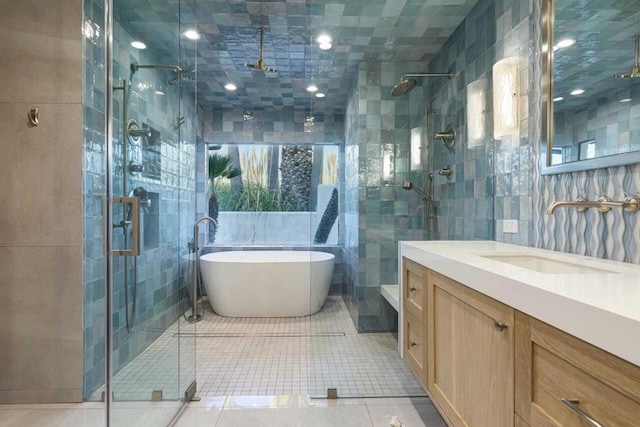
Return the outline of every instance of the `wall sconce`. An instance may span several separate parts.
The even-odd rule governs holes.
[[[479,79],[469,84],[466,89],[467,103],[466,107],[467,131],[467,142],[468,148],[475,148],[484,144],[486,136],[486,79]]]
[[[498,140],[508,136],[519,135],[518,94],[518,57],[511,57],[498,61],[493,67],[493,104],[494,138]]]
[[[395,144],[384,144],[382,152],[382,177],[383,185],[392,185],[394,180],[395,172]]]
[[[422,127],[411,128],[410,139],[410,171],[420,171],[422,166],[422,158],[421,153],[422,149],[423,129]]]

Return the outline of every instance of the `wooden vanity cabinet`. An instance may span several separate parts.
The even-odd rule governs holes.
[[[450,426],[493,427],[513,426],[518,427],[584,427],[600,425],[606,427],[640,427],[640,368],[592,345],[416,263],[403,259],[404,354],[409,364],[426,387],[432,400]]]
[[[429,271],[427,286],[427,314],[428,388],[431,398],[452,426],[495,427],[514,426],[514,310],[503,304],[433,271]]]
[[[515,347],[516,375],[515,409],[519,417],[531,426],[573,426],[580,427],[594,425],[584,419],[588,417],[603,426],[635,427],[640,426],[640,368],[525,314],[516,312],[516,343]],[[572,400],[573,409],[561,399]]]
[[[427,269],[421,265],[404,258],[403,261],[403,306],[404,310],[403,317],[403,342],[405,359],[414,372],[425,389],[427,386],[427,370],[426,366],[427,356],[426,346],[427,342],[427,335],[425,326],[427,301],[426,299]]]

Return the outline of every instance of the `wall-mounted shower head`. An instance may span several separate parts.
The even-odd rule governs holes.
[[[396,84],[391,91],[391,95],[395,97],[403,95],[409,92],[415,88],[418,82],[414,79],[409,79],[405,80],[403,79],[400,83]]]
[[[413,190],[420,195],[423,199],[427,200],[431,200],[431,199],[424,191],[419,188],[415,187],[412,183],[408,181],[404,181],[402,184],[402,189],[407,190]]]
[[[616,78],[640,78],[640,34],[635,35],[635,60],[634,65],[630,73],[622,73],[613,75]]]
[[[172,86],[179,86],[190,85],[194,83],[195,83],[195,78],[192,76],[187,76],[182,73],[183,72],[178,72],[176,78],[172,79],[168,81],[168,84]]]
[[[403,95],[409,92],[415,88],[418,82],[414,79],[406,79],[409,77],[448,77],[450,80],[453,76],[452,71],[447,73],[416,73],[406,74],[402,77],[400,82],[394,86],[390,94],[395,97]]]

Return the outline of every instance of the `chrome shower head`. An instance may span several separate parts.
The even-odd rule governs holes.
[[[411,182],[407,181],[406,181],[402,183],[402,188],[405,190],[411,190],[413,188],[413,184]]]
[[[419,73],[405,74],[401,79],[400,83],[396,84],[391,91],[391,95],[395,97],[403,95],[409,92],[415,88],[418,82],[414,79],[407,79],[407,77],[448,77],[450,80],[453,76],[452,72],[447,73]]]
[[[407,181],[406,181],[402,183],[402,189],[407,190],[413,190],[417,193],[425,200],[431,200],[431,198],[422,190],[414,186],[411,182]]]
[[[417,83],[416,79],[409,79],[405,80],[403,79],[400,83],[396,84],[391,91],[391,95],[395,97],[403,95],[408,93],[416,87]]]
[[[262,25],[259,29],[260,33],[259,55],[258,61],[254,64],[248,63],[244,63],[245,67],[265,72],[278,72],[275,68],[265,66],[263,55],[264,51],[264,33],[265,29]]]
[[[640,34],[638,34],[634,37],[635,39],[635,60],[634,65],[630,73],[623,73],[615,74],[614,77],[619,79],[628,78],[640,78]]]
[[[195,78],[191,76],[185,76],[181,73],[179,73],[179,76],[175,78],[168,81],[168,84],[172,86],[181,86],[195,83]]]

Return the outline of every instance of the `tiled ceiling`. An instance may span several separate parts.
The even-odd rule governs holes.
[[[555,43],[567,37],[577,40],[573,46],[557,50],[554,55],[554,96],[564,96],[564,100],[554,103],[555,112],[573,111],[594,105],[600,97],[617,96],[621,99],[628,97],[632,87],[637,89],[640,85],[640,79],[615,79],[613,74],[630,73],[634,64],[634,36],[640,33],[640,0],[619,0],[615,1],[603,0],[590,1],[576,0],[555,0]],[[571,97],[570,92],[579,88],[585,90],[585,94]]]
[[[197,27],[202,36],[197,45],[197,100],[205,108],[251,108],[309,107],[313,101],[314,111],[344,110],[347,93],[360,61],[428,61],[433,57],[478,0],[275,0],[253,1],[209,0],[121,0],[116,2],[117,17],[133,36],[142,38],[164,59],[176,58],[177,34],[175,30],[178,15],[183,23],[197,21]],[[256,63],[259,58],[259,26],[265,26],[264,59],[266,66],[276,68],[277,73],[267,73],[246,68],[245,63]],[[321,51],[314,40],[323,31],[333,36],[333,49]],[[323,99],[314,98],[305,89],[312,82],[327,96]],[[239,88],[234,92],[225,91],[224,84],[234,82]],[[186,58],[180,63],[187,68],[195,68]],[[180,57],[188,58],[188,49]],[[190,45],[181,39],[181,46]],[[407,70],[413,72],[426,70]]]

